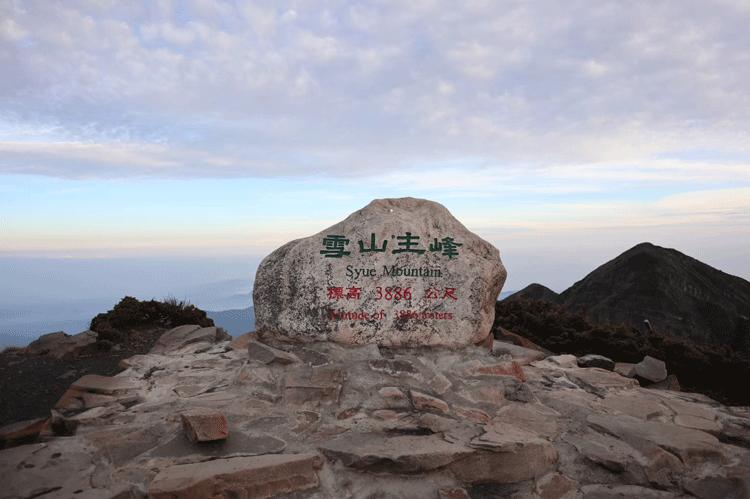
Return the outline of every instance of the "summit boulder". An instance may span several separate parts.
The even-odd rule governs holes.
[[[347,345],[376,344],[382,346],[465,346],[480,343],[489,336],[494,317],[494,306],[507,275],[496,248],[470,231],[438,203],[413,198],[375,200],[342,221],[315,235],[287,243],[264,259],[257,270],[253,294],[256,318],[256,329],[260,337],[294,342],[329,341]]]

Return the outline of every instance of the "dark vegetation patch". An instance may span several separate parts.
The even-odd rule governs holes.
[[[148,354],[162,334],[173,327],[186,324],[197,324],[207,328],[215,325],[205,312],[183,301],[168,298],[162,302],[138,300],[130,297],[126,297],[109,312],[97,315],[91,322],[90,329],[99,333],[97,342],[89,346],[77,358],[57,359],[44,355],[32,355],[16,354],[21,349],[6,349],[0,358],[0,427],[15,422],[50,416],[50,411],[72,383],[88,373],[112,377],[122,371],[119,366],[120,361],[138,354]]]
[[[172,297],[160,302],[155,300],[145,301],[140,301],[135,298],[126,296],[110,311],[99,314],[93,318],[90,324],[90,329],[98,333],[98,340],[107,340],[118,343],[124,340],[125,331],[134,328],[145,326],[171,328],[183,325],[196,324],[202,327],[210,327],[215,326],[213,320],[207,317],[207,313],[184,301],[179,301]]]
[[[493,332],[496,337],[498,328],[502,327],[558,354],[572,354],[579,357],[588,354],[599,354],[610,358],[616,362],[638,363],[647,355],[665,361],[669,374],[676,374],[683,391],[701,393],[726,405],[750,405],[750,392],[744,385],[744,380],[750,379],[750,364],[722,345],[698,345],[680,338],[674,338],[677,334],[658,330],[642,331],[633,324],[612,325],[595,323],[589,320],[584,309],[569,314],[567,307],[540,300],[518,298],[520,299],[497,301]]]

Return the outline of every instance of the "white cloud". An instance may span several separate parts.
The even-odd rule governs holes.
[[[724,219],[735,216],[744,218],[746,221],[750,221],[750,187],[739,187],[738,188],[718,189],[681,193],[668,196],[663,198],[659,201],[658,206],[668,211],[687,215],[713,217]]]
[[[445,1],[360,4],[333,2],[320,6],[292,2],[272,6],[254,2],[192,1],[126,5],[82,0],[62,4],[19,1],[4,5],[0,34],[9,47],[0,52],[0,122],[58,130],[51,142],[91,144],[153,153],[149,146],[161,147],[157,162],[191,157],[190,173],[199,176],[296,175],[309,172],[353,175],[400,170],[409,165],[472,160],[476,167],[506,169],[508,165],[551,166],[577,171],[588,164],[596,177],[641,175],[652,180],[667,177],[728,179],[736,172],[719,158],[741,152],[748,138],[750,67],[750,14],[738,3],[725,2],[708,7],[698,2],[637,2],[626,9],[617,2],[585,2],[572,7],[542,0],[512,4],[478,1],[459,9]],[[654,157],[694,150],[715,151],[718,158],[702,166],[686,160],[654,161]],[[68,177],[74,168],[69,151],[56,158],[51,151],[45,157],[44,172]],[[86,159],[100,166],[81,165],[90,174],[107,176],[121,164],[119,153]],[[155,172],[146,160],[138,160],[123,175]],[[12,171],[40,171],[22,161]],[[6,133],[0,140],[15,142],[17,137]],[[53,147],[40,144],[41,154]]]
[[[0,38],[1,38],[10,42],[18,42],[24,39],[28,35],[28,31],[24,30],[20,25],[13,21],[13,19],[6,18],[0,21]]]

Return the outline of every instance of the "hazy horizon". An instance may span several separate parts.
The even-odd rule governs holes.
[[[174,298],[187,301],[208,312],[242,309],[252,306],[252,289],[256,268],[265,255],[256,257],[196,258],[172,257],[92,259],[63,258],[49,259],[34,257],[0,257],[0,281],[5,285],[0,290],[0,349],[9,346],[24,346],[41,334],[62,330],[71,335],[85,330],[91,318],[113,308],[124,296],[132,296],[140,300]],[[589,253],[579,250],[577,264],[568,266],[567,272],[548,272],[556,266],[553,259],[545,261],[528,255],[514,252],[502,257],[509,274],[500,297],[522,289],[532,283],[541,283],[559,294],[599,266],[627,250],[630,246],[599,258],[595,264],[582,261]],[[744,261],[723,258],[715,253],[700,256],[674,248],[726,273],[750,280],[750,270]]]
[[[161,299],[169,294],[214,306],[229,293],[241,299],[258,259],[291,240],[316,234],[377,199],[412,196],[439,202],[471,231],[497,247],[509,273],[506,289],[521,289],[533,281],[561,291],[607,261],[642,242],[673,248],[728,273],[750,279],[750,43],[750,8],[747,0],[634,2],[586,0],[572,4],[550,0],[451,3],[446,1],[365,3],[341,0],[322,4],[244,0],[162,0],[158,2],[34,1],[0,2],[0,259],[26,270],[8,273],[2,303],[118,297],[122,294]],[[235,290],[210,287],[234,279]]]

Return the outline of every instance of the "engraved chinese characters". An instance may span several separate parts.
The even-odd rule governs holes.
[[[477,343],[487,336],[494,318],[494,304],[507,276],[496,248],[469,231],[442,206],[430,201],[411,198],[376,200],[339,223],[314,236],[290,242],[267,257],[258,268],[253,296],[258,334],[284,341],[333,341],[354,345],[372,343],[387,346],[410,346],[433,345],[459,346]]]

